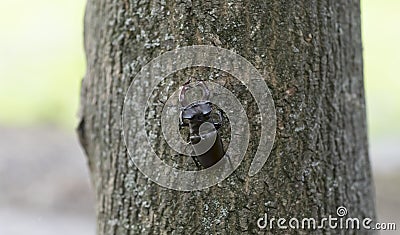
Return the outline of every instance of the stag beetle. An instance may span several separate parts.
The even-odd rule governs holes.
[[[196,155],[193,159],[198,167],[200,165],[207,168],[215,164],[224,157],[224,148],[218,130],[222,125],[223,118],[222,117],[222,111],[218,109],[216,113],[209,99],[210,93],[207,87],[203,81],[199,81],[191,85],[189,79],[180,89],[179,98],[179,102],[181,106],[180,117],[180,127],[189,126],[189,142],[192,146]],[[202,100],[189,103],[185,100],[185,95],[188,90],[195,87],[200,87],[203,93]],[[217,116],[218,120],[215,120],[215,113]]]

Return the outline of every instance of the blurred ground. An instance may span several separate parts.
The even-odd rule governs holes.
[[[22,234],[41,235],[53,234],[66,235],[72,234],[77,235],[95,235],[95,225],[94,202],[89,180],[89,175],[86,165],[86,160],[73,133],[67,134],[63,131],[50,127],[20,128],[0,127],[0,235],[18,235]],[[373,167],[376,187],[378,218],[379,222],[396,222],[400,227],[400,189],[399,185],[400,179],[400,145],[396,145],[400,140],[374,142],[371,147],[371,156]],[[380,234],[397,234],[393,232],[383,232]]]
[[[374,176],[376,196],[376,207],[378,215],[378,222],[396,222],[397,231],[381,231],[381,234],[399,234],[400,226],[400,151],[400,138],[392,136],[378,140],[370,139],[370,156]]]
[[[0,235],[38,234],[43,235],[48,234],[71,235],[86,235],[95,234],[95,217],[93,200],[85,158],[74,135],[49,127],[19,128],[0,127]]]

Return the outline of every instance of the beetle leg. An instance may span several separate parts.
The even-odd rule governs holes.
[[[201,166],[198,162],[196,156],[191,156],[195,164],[198,169],[201,169]]]
[[[220,109],[217,110],[218,119],[220,120],[215,121],[217,120],[212,120],[213,124],[216,128],[217,129],[218,129],[222,126],[223,120],[222,110]]]

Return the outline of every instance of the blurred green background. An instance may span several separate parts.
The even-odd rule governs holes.
[[[76,113],[78,109],[80,81],[84,75],[85,66],[82,37],[84,7],[85,1],[71,0],[39,0],[35,1],[17,0],[2,0],[0,4],[0,25],[1,29],[0,60],[0,125],[34,125],[42,123],[51,123],[71,130],[77,124]],[[399,28],[400,0],[363,0],[362,5],[362,13],[365,73],[365,85],[367,97],[369,132],[372,138],[387,135],[398,135],[400,131],[400,81],[398,73],[400,62],[400,32]]]
[[[85,63],[83,45],[83,18],[85,1],[79,0],[39,0],[35,1],[17,0],[0,0],[0,26],[1,30],[0,59],[0,125],[21,125],[54,124],[72,130],[77,121],[76,116],[78,105],[80,81],[84,77]]]
[[[85,73],[85,57],[83,49],[83,16],[86,1],[82,0],[0,0],[0,184],[0,234],[94,234],[95,223],[94,219],[93,200],[85,159],[74,134],[74,128],[77,123],[80,83]],[[364,65],[370,147],[370,152],[376,189],[378,216],[382,222],[396,222],[400,227],[400,172],[400,81],[398,73],[400,66],[400,0],[362,0],[362,29],[364,53]]]
[[[377,138],[395,135],[399,137],[400,133],[400,78],[399,74],[400,64],[400,0],[363,0],[361,12],[362,14],[362,30],[364,54],[364,66],[365,84],[370,138]]]

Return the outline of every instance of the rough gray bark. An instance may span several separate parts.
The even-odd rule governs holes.
[[[247,234],[264,233],[256,225],[257,219],[267,212],[269,216],[291,218],[312,217],[316,219],[336,214],[337,206],[346,206],[352,217],[375,217],[372,180],[368,156],[363,83],[362,50],[360,28],[360,10],[358,1],[309,1],[305,0],[293,1],[216,1],[88,0],[85,19],[85,46],[87,57],[87,73],[82,83],[81,106],[81,122],[78,128],[80,139],[88,157],[88,161],[97,200],[98,234]],[[233,50],[247,59],[263,74],[268,75],[267,83],[272,93],[277,113],[277,127],[274,147],[267,163],[256,176],[249,178],[246,174],[251,161],[249,157],[256,149],[258,136],[256,122],[252,117],[258,111],[251,104],[246,107],[254,133],[245,161],[229,178],[218,185],[203,191],[191,192],[178,192],[163,188],[146,179],[130,162],[124,145],[120,121],[124,96],[134,76],[147,62],[166,51],[179,47],[194,44],[214,45]],[[238,97],[251,102],[251,98],[241,86],[228,78],[226,86],[236,91]],[[314,231],[276,230],[273,234],[310,233]],[[183,76],[178,76],[179,82],[184,80]]]

